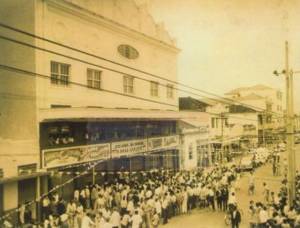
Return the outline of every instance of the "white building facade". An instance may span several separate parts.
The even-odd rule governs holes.
[[[177,80],[177,55],[179,51],[172,39],[163,27],[156,24],[144,8],[136,6],[134,1],[127,1],[41,0],[5,0],[0,2],[0,20],[5,24],[28,32],[45,40],[13,31],[7,28],[1,28],[1,33],[11,39],[20,40],[28,45],[19,44],[4,39],[0,39],[1,51],[0,64],[9,67],[0,71],[1,108],[0,135],[0,167],[2,175],[0,182],[0,213],[15,209],[18,205],[35,199],[53,187],[73,177],[85,168],[77,165],[101,159],[106,161],[97,166],[95,171],[140,170],[161,167],[173,169],[179,167],[178,155],[179,137],[177,133],[178,107],[177,93],[174,87]],[[91,176],[77,180],[74,186],[60,190],[60,194],[69,197],[74,188],[87,184],[93,181]],[[49,171],[67,172],[69,176],[49,177]],[[36,204],[32,204],[33,217],[38,217]],[[147,157],[148,152],[153,155]]]
[[[210,115],[202,112],[186,112],[188,115],[179,122],[181,156],[180,157],[181,160],[180,165],[180,169],[185,170],[194,170],[200,168],[205,168],[211,165],[210,130],[210,126],[209,122],[210,118]]]

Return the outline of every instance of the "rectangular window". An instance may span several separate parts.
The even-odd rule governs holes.
[[[51,83],[59,85],[58,84],[66,86],[69,84],[70,70],[70,65],[62,63],[55,62],[51,61]]]
[[[123,78],[123,85],[124,93],[131,94],[135,93],[134,92],[134,78],[131,76],[124,75]]]
[[[167,98],[173,98],[174,97],[173,90],[173,88],[174,90],[173,85],[169,84],[166,86],[167,90]]]
[[[59,85],[63,85],[67,86],[69,84],[70,72],[70,65],[68,64],[60,63],[51,61],[51,83],[54,84]]]
[[[87,69],[87,86],[90,88],[101,89],[101,71],[92,69]]]
[[[158,96],[159,92],[158,89],[159,83],[158,82],[154,82],[152,81],[150,85],[151,85],[151,89],[150,93],[151,91],[151,96],[159,97]]]

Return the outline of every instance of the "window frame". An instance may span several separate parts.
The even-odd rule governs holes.
[[[159,97],[159,82],[155,81],[150,81],[150,95],[153,97]]]
[[[62,86],[66,87],[70,86],[71,70],[71,64],[64,63],[55,61],[50,61],[50,83],[53,85]],[[55,64],[57,67],[57,72],[55,72],[53,71]],[[63,70],[62,71],[63,67],[67,67],[64,69],[67,69],[67,75]]]
[[[90,88],[101,90],[102,88],[102,71],[97,69],[87,68],[87,87]],[[96,79],[96,76],[99,76],[99,79]],[[96,86],[96,84],[97,83],[100,85]],[[96,73],[99,73],[99,75],[96,75]],[[91,74],[88,73],[90,72]],[[90,77],[92,78],[89,78]]]
[[[167,87],[167,98],[169,99],[173,99],[174,97],[174,85],[171,84],[167,84],[166,89]]]
[[[126,94],[134,94],[134,78],[133,76],[125,75],[123,77],[123,92]]]

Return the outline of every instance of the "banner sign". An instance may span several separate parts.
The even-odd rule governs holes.
[[[95,160],[103,159],[107,159],[109,155],[110,150],[110,146],[109,142],[104,144],[99,144],[87,146],[75,147],[55,149],[44,150],[42,151],[43,157],[43,168],[50,168],[62,166],[79,163],[84,162],[89,162]]]
[[[165,149],[172,148],[178,146],[179,142],[179,138],[176,134],[175,136],[160,137],[154,138],[149,138],[148,141],[148,149],[149,151]]]
[[[116,142],[112,143],[111,150],[111,155],[112,157],[116,157],[124,155],[128,155],[138,153],[142,153],[147,151],[147,140],[143,139],[145,140],[135,140]]]
[[[78,163],[90,162],[96,160],[112,158],[117,157],[158,150],[166,149],[170,149],[179,146],[179,135],[172,135],[174,136],[159,137],[137,140],[122,141],[109,143],[91,145],[87,146],[83,146],[64,148],[42,150],[43,160],[43,168],[52,168],[61,166],[72,165]]]

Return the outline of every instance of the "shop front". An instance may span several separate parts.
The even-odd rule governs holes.
[[[54,187],[63,185],[64,183],[80,174],[85,173],[82,177],[74,179],[74,181],[58,189],[58,193],[66,199],[71,199],[74,189],[78,189],[91,184],[97,183],[101,184],[105,182],[114,180],[114,177],[122,172],[129,172],[148,171],[152,169],[158,169],[162,168],[175,170],[179,169],[179,155],[178,151],[179,139],[178,135],[171,135],[169,136],[148,138],[144,139],[118,141],[114,142],[72,147],[66,147],[58,149],[47,149],[42,151],[42,167],[51,173],[48,180],[49,185],[49,189]],[[98,162],[95,167],[87,172],[89,165]]]

